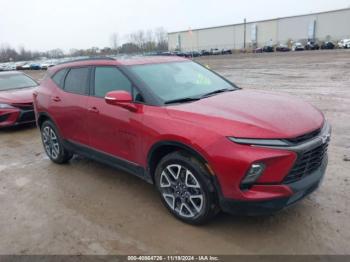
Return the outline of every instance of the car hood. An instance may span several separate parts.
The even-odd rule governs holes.
[[[268,139],[287,138],[294,138],[316,130],[324,125],[324,117],[321,112],[309,104],[295,97],[280,95],[272,93],[253,91],[238,90],[233,92],[225,93],[204,99],[191,103],[169,106],[168,111],[172,117],[191,122],[203,128],[208,128],[225,136],[232,136],[242,138],[264,138]]]
[[[33,91],[34,91],[36,87],[29,87],[31,88],[16,89],[10,90],[0,91],[0,103],[18,104],[19,103],[31,103],[33,100]]]

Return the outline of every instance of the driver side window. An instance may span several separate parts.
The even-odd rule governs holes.
[[[132,84],[128,79],[128,78],[121,73],[116,67],[96,67],[95,71],[94,92],[94,96],[99,97],[105,97],[106,94],[111,91],[116,91],[121,90],[126,91],[130,93],[132,93]]]

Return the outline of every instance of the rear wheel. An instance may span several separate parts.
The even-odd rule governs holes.
[[[43,123],[41,127],[41,132],[42,142],[46,153],[50,159],[54,162],[58,164],[62,164],[68,162],[72,157],[74,155],[64,148],[63,144],[56,127],[55,126],[52,122],[48,120]]]
[[[174,216],[183,221],[190,224],[201,224],[206,222],[218,213],[216,194],[213,186],[209,178],[210,175],[202,163],[193,157],[182,152],[175,152],[164,157],[158,165],[155,174],[155,181],[163,203],[166,207]]]

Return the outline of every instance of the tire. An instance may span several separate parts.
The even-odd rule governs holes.
[[[203,163],[185,152],[177,151],[166,156],[161,160],[156,169],[155,174],[155,182],[163,204],[176,218],[188,224],[197,225],[204,224],[214,217],[219,211],[216,191],[210,179],[210,175]]]
[[[73,154],[64,148],[61,137],[60,136],[54,124],[49,120],[43,123],[40,129],[41,131],[41,136],[44,149],[47,155],[50,159],[52,161],[57,164],[63,164],[68,162],[73,156]]]

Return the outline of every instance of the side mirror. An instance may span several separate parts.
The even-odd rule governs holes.
[[[130,111],[135,112],[137,111],[137,107],[133,102],[133,101],[132,97],[130,93],[125,91],[110,91],[112,92],[108,92],[105,97],[105,102],[108,104],[117,106],[122,107]]]

